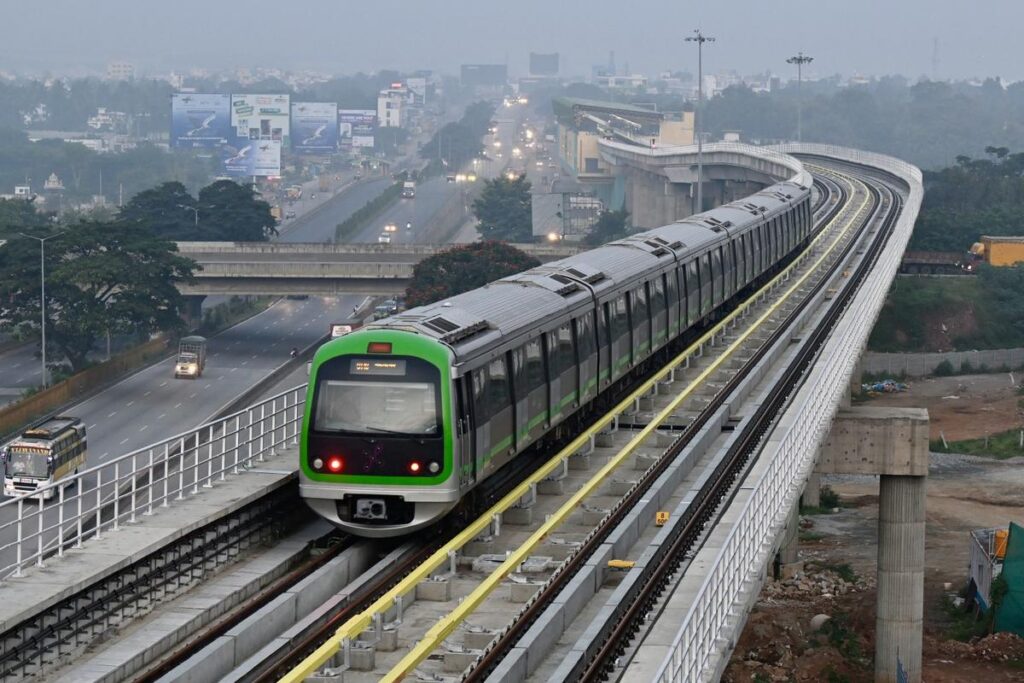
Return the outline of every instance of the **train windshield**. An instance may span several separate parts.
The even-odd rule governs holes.
[[[325,380],[319,387],[313,427],[317,431],[334,431],[351,433],[420,435],[431,436],[441,434],[437,410],[437,386],[432,382],[391,382],[344,380]]]

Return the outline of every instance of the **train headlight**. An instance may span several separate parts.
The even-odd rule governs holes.
[[[312,465],[314,469],[319,470],[323,468],[323,460],[319,458],[317,458],[312,461]]]
[[[341,472],[344,466],[343,459],[339,456],[330,456],[327,461],[327,468],[330,472],[335,473]]]
[[[433,462],[429,463],[428,468],[431,473],[437,473],[440,469],[440,465],[436,462]]]
[[[408,465],[409,471],[413,474],[419,474],[422,468],[421,464],[417,461],[413,461]]]

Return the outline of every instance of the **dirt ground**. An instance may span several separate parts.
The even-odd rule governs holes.
[[[923,407],[929,410],[931,424],[930,438],[937,441],[942,433],[948,441],[977,438],[1023,426],[1017,403],[1016,387],[1024,378],[1020,373],[995,373],[988,374],[916,379],[908,382],[909,390],[903,393],[883,394],[869,399],[869,406]]]
[[[805,564],[805,574],[785,582],[771,582],[760,595],[723,679],[727,681],[872,681],[873,669],[878,478],[839,476],[824,481],[840,495],[842,506],[837,513],[802,516],[800,558]],[[954,621],[945,605],[966,583],[968,559],[968,533],[971,529],[1006,526],[1010,520],[1024,524],[1024,458],[998,461],[985,458],[932,453],[926,507],[925,629],[922,679],[929,682],[976,681],[1024,681],[1024,639],[1000,633],[968,644],[951,639]],[[912,384],[910,392],[873,399],[870,404],[929,408],[934,439],[941,429],[949,440],[972,438],[1018,426],[1014,388],[1006,374],[920,380]],[[817,614],[831,615],[833,625],[815,633],[809,621]],[[842,581],[833,571],[845,563],[856,574],[856,581]]]

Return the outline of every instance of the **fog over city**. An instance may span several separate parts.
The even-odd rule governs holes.
[[[462,62],[507,63],[511,73],[524,73],[529,50],[561,52],[563,75],[587,74],[592,64],[606,62],[612,49],[618,65],[640,74],[695,67],[695,51],[682,44],[682,37],[698,26],[718,40],[706,57],[714,68],[751,72],[783,69],[783,59],[801,49],[817,56],[810,74],[898,74],[956,79],[999,75],[1010,81],[1024,77],[1017,51],[1019,26],[1024,25],[1024,4],[1015,0],[987,0],[974,4],[944,0],[869,1],[856,4],[804,0],[770,3],[748,0],[725,2],[556,2],[533,0],[495,4],[472,0],[343,2],[319,0],[297,4],[258,0],[241,4],[191,0],[168,3],[109,0],[100,3],[58,0],[20,4],[0,25],[0,70],[21,74],[97,74],[109,60],[124,60],[137,64],[142,74],[174,69],[256,67],[317,70],[331,73],[426,68],[454,74]]]

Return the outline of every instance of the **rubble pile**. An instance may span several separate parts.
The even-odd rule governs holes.
[[[810,597],[832,598],[836,596],[863,591],[873,586],[873,579],[867,579],[857,576],[853,582],[844,579],[836,572],[829,569],[822,569],[781,581],[768,581],[763,588],[762,598],[771,599],[804,599]]]
[[[969,642],[963,642],[950,640],[939,643],[938,648],[942,656],[952,659],[969,659],[988,662],[1003,662],[1024,660],[1024,638],[1010,633],[994,633]]]

